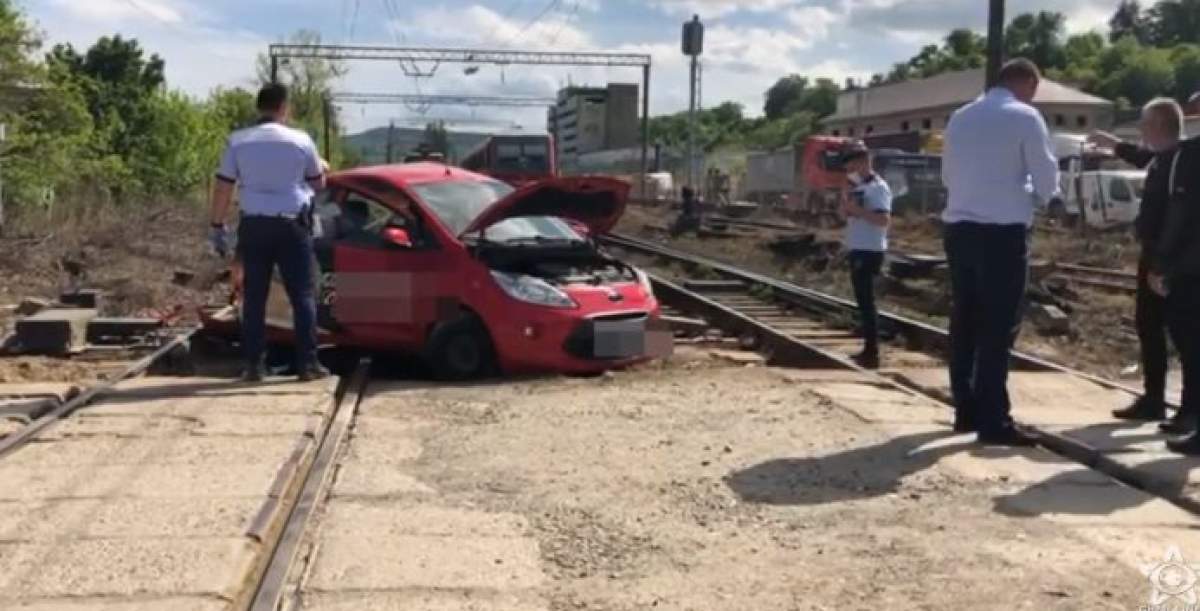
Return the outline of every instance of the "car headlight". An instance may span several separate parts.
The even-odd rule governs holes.
[[[639,269],[634,268],[634,271],[639,283],[648,296],[654,297],[653,284],[648,274]]]
[[[558,308],[575,308],[579,305],[569,296],[565,292],[541,279],[532,276],[520,274],[513,274],[492,270],[491,274],[495,281],[508,296],[519,301],[537,305]]]

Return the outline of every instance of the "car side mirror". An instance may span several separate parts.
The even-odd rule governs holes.
[[[413,244],[409,233],[406,229],[397,227],[386,227],[383,232],[383,237],[388,243],[401,248],[412,248]]]

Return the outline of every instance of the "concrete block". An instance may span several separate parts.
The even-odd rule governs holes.
[[[103,293],[98,289],[82,289],[77,291],[68,293],[63,293],[59,298],[59,302],[65,306],[78,308],[93,309],[98,310],[102,308],[103,298]]]
[[[1063,335],[1070,332],[1070,317],[1057,306],[1040,304],[1033,307],[1030,312],[1030,317],[1038,333],[1045,335]]]
[[[125,343],[134,338],[147,335],[164,326],[161,320],[148,318],[96,318],[87,324],[87,341],[94,344],[110,343],[112,342]]]
[[[86,344],[88,323],[97,316],[97,310],[84,308],[78,309],[57,308],[42,311],[35,315],[18,320],[16,326],[16,331],[18,342],[24,351],[28,352],[59,355],[68,354],[82,349]]]

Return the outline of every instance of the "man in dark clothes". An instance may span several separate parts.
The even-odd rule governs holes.
[[[1165,416],[1165,392],[1168,362],[1166,299],[1154,285],[1161,285],[1161,271],[1152,267],[1159,238],[1162,234],[1170,193],[1170,177],[1182,133],[1183,111],[1173,99],[1155,99],[1144,107],[1141,120],[1142,146],[1133,145],[1105,132],[1096,132],[1089,140],[1095,144],[1112,148],[1118,157],[1137,167],[1147,169],[1145,188],[1136,223],[1136,232],[1141,248],[1138,270],[1138,288],[1136,300],[1136,324],[1141,350],[1141,362],[1144,379],[1144,394],[1130,406],[1113,412],[1115,418],[1131,420],[1162,420]],[[1183,434],[1187,423],[1177,415],[1171,422],[1163,425],[1165,430]]]
[[[689,231],[698,231],[701,225],[700,210],[700,204],[697,200],[694,190],[690,186],[686,186],[681,189],[681,211],[679,216],[671,227],[670,234],[675,237]]]
[[[1163,228],[1152,265],[1164,275],[1163,288],[1167,297],[1167,319],[1172,339],[1181,355],[1183,375],[1183,391],[1180,411],[1185,421],[1195,422],[1200,411],[1200,138],[1191,138],[1180,145],[1179,152],[1173,163],[1170,196]],[[1192,455],[1200,455],[1200,431],[1193,431],[1185,436],[1168,440],[1167,445],[1172,451]]]

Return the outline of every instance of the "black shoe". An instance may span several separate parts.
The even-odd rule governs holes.
[[[1021,431],[1015,427],[1010,426],[995,432],[979,433],[978,438],[978,442],[983,445],[988,446],[1021,447],[1032,447],[1037,445],[1037,439],[1030,435]]]
[[[1143,396],[1138,399],[1128,407],[1123,409],[1113,411],[1112,414],[1115,418],[1123,420],[1146,421],[1153,421],[1162,420],[1166,417],[1165,406],[1164,402],[1160,399],[1153,399]]]
[[[1200,433],[1194,432],[1185,436],[1166,440],[1166,445],[1169,450],[1176,453],[1195,456],[1200,454]]]
[[[239,379],[241,382],[250,383],[258,383],[263,381],[266,376],[265,368],[261,365],[257,365],[255,366],[247,366],[243,371]]]
[[[327,378],[331,375],[330,371],[318,363],[314,363],[301,369],[298,375],[299,382],[308,382]]]
[[[1196,426],[1196,418],[1190,414],[1180,410],[1168,421],[1160,423],[1159,427],[1162,432],[1173,435],[1186,435],[1193,432]]]
[[[954,432],[959,433],[964,433],[977,432],[978,428],[973,419],[969,416],[962,414],[956,412],[953,428]]]
[[[865,369],[876,370],[880,368],[880,358],[878,352],[865,351],[850,358],[859,366]]]

